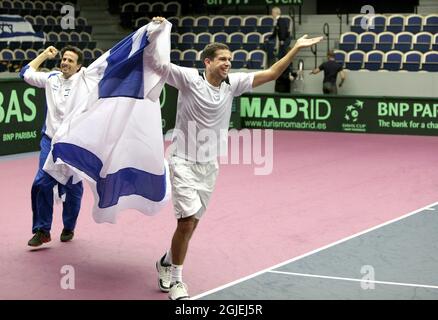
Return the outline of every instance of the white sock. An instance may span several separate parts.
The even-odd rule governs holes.
[[[182,275],[183,265],[178,265],[172,264],[171,267],[171,284],[178,282],[182,282]]]
[[[171,251],[169,248],[166,253],[162,259],[162,265],[171,265],[172,263],[172,258]]]

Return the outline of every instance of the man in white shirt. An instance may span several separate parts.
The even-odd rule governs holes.
[[[20,75],[28,84],[41,88],[45,88],[46,100],[46,117],[40,144],[41,150],[39,160],[39,167],[32,186],[31,195],[33,218],[32,232],[34,236],[28,241],[28,246],[37,247],[51,240],[50,233],[53,215],[53,203],[54,199],[53,188],[57,184],[59,194],[65,194],[65,199],[63,203],[63,221],[64,227],[60,238],[62,242],[70,241],[74,235],[74,230],[79,212],[83,190],[82,183],[72,184],[70,180],[65,186],[60,184],[42,169],[51,148],[51,140],[64,119],[70,111],[67,107],[67,101],[79,78],[85,68],[82,68],[83,58],[82,52],[76,47],[68,46],[61,51],[60,71],[42,72],[36,71],[46,59],[54,59],[59,51],[51,45],[21,70]]]
[[[161,72],[166,78],[166,82],[179,90],[176,122],[172,140],[172,151],[169,162],[173,204],[177,221],[177,227],[173,236],[170,250],[155,264],[159,274],[158,282],[160,289],[164,292],[169,292],[169,298],[173,300],[189,299],[187,286],[182,280],[182,270],[190,239],[198,224],[199,220],[205,211],[218,174],[218,150],[226,150],[227,136],[233,98],[251,90],[256,87],[270,81],[276,80],[291,63],[294,57],[301,48],[309,47],[321,41],[322,37],[311,39],[304,35],[287,54],[270,68],[263,71],[247,73],[239,72],[229,74],[231,66],[231,52],[226,44],[216,43],[207,45],[200,56],[205,65],[205,72],[200,72],[196,69],[181,67],[171,63],[161,67]],[[170,23],[161,17],[156,17],[152,20],[158,23]]]

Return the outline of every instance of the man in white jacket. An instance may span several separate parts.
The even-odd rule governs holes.
[[[64,227],[60,238],[62,242],[70,241],[74,235],[74,230],[79,212],[83,190],[82,183],[72,184],[70,180],[66,185],[61,185],[42,169],[51,148],[51,141],[55,133],[70,110],[67,110],[68,100],[74,88],[85,69],[82,68],[83,58],[82,52],[77,47],[67,46],[61,52],[60,71],[44,72],[36,71],[46,59],[54,59],[59,51],[51,45],[21,70],[20,75],[28,84],[41,88],[45,88],[46,100],[46,117],[40,144],[41,150],[39,160],[39,167],[32,186],[31,195],[33,218],[32,232],[34,236],[29,240],[28,245],[34,247],[40,246],[44,243],[51,241],[50,233],[53,215],[53,204],[54,198],[53,189],[57,184],[59,194],[65,194],[65,199],[63,203],[63,221]]]

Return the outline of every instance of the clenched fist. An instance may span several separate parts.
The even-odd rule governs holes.
[[[51,59],[55,58],[58,53],[58,50],[54,47],[53,46],[49,46],[49,47],[45,49],[43,53],[46,57],[46,58]]]

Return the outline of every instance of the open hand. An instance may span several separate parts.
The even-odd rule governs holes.
[[[307,34],[303,36],[296,41],[295,45],[298,49],[310,47],[320,42],[323,38],[322,36],[314,38],[311,38],[307,39],[308,35]]]

